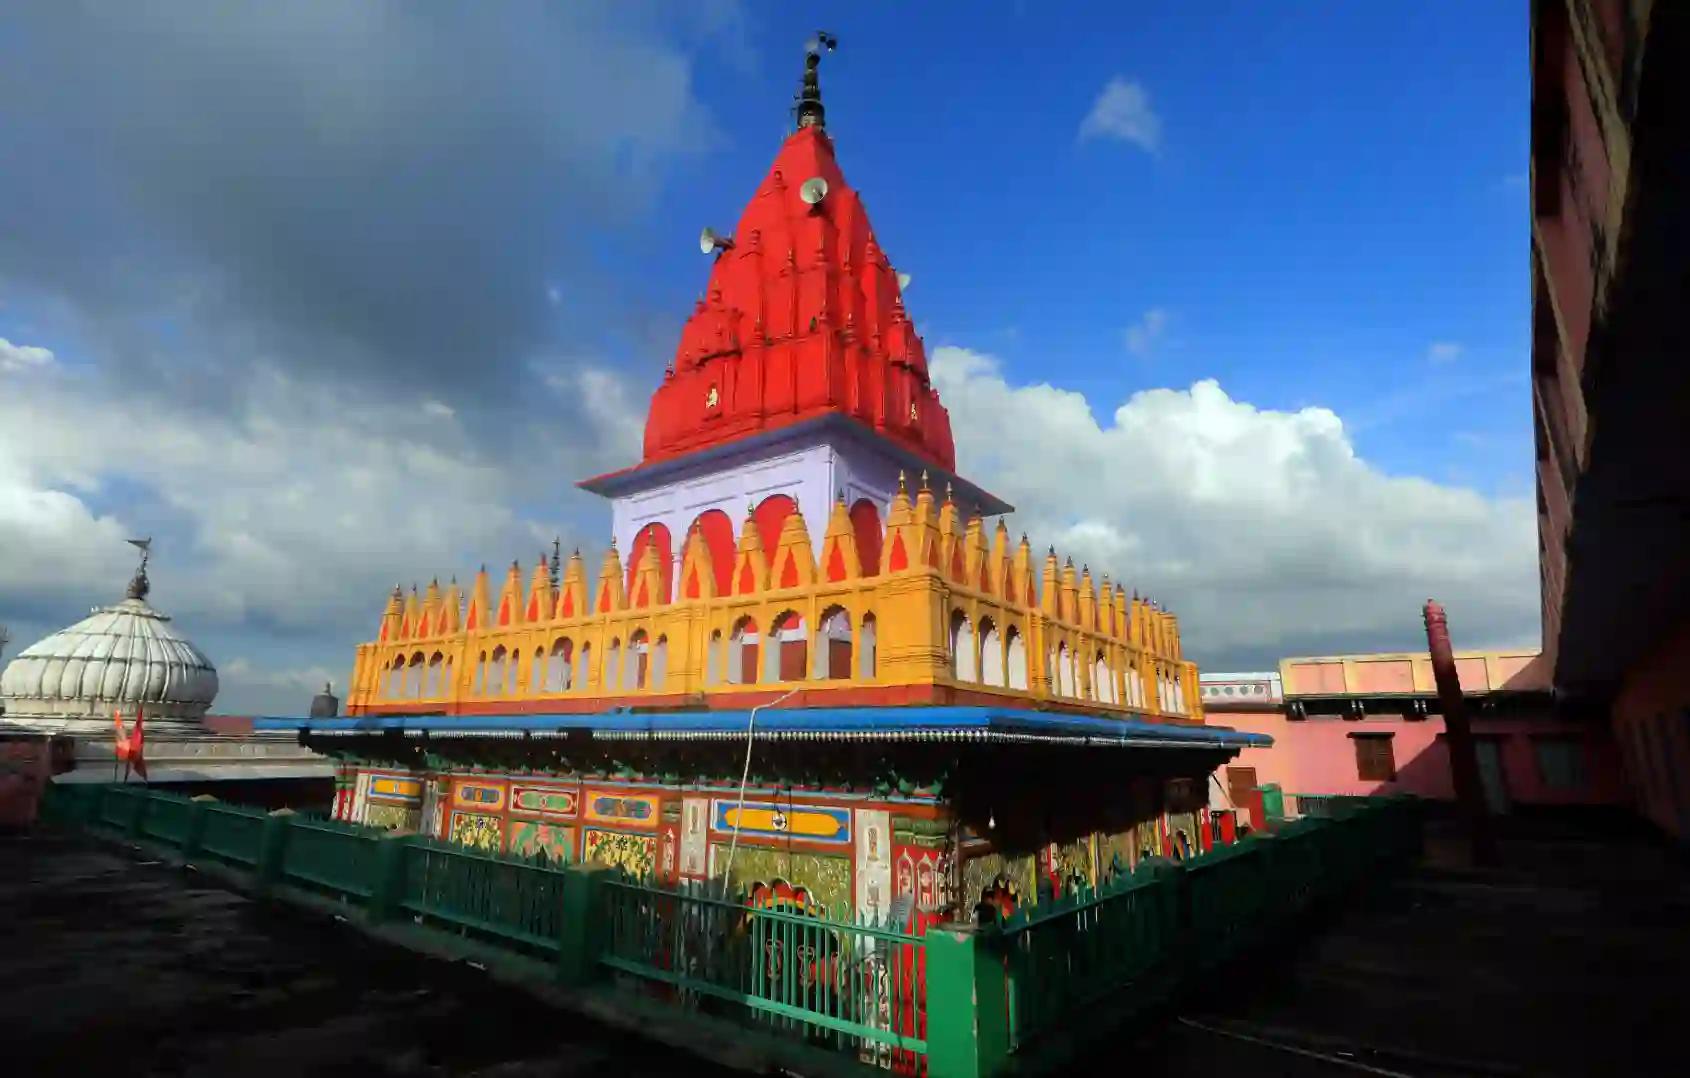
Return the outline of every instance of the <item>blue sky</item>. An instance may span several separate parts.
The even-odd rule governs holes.
[[[347,669],[391,585],[530,559],[553,535],[598,550],[609,515],[572,482],[633,460],[647,398],[708,271],[697,230],[731,227],[787,132],[805,39],[820,26],[841,39],[820,77],[841,162],[898,269],[957,432],[961,468],[1021,507],[1012,523],[1180,609],[1189,649],[1209,668],[1271,665],[1280,655],[1415,647],[1418,603],[1437,593],[1471,646],[1536,644],[1537,600],[1527,370],[1527,12],[1524,4],[840,5],[819,15],[754,4],[344,4],[321,2],[248,9],[94,9],[43,1],[0,11],[0,208],[0,616],[22,644],[119,593],[129,568],[126,534],[155,534],[154,595],[220,664],[226,709],[286,710]]]
[[[1218,377],[1230,391],[1266,408],[1330,405],[1352,423],[1357,447],[1385,468],[1517,492],[1530,489],[1528,386],[1525,4],[1243,4],[1083,5],[1061,18],[1040,4],[989,17],[932,5],[847,6],[824,17],[843,45],[823,63],[823,88],[842,162],[897,263],[915,276],[910,298],[930,343],[963,342],[993,350],[1014,374],[1047,378],[1108,400],[1140,388]],[[671,256],[702,218],[729,225],[783,133],[802,40],[816,19],[808,14],[749,23],[754,66],[702,59],[697,88],[721,125],[721,137],[660,204],[641,240],[671,309],[682,309],[701,284],[697,268]],[[1084,117],[1112,77],[1141,86],[1161,127],[1156,147],[1078,135]],[[1123,347],[1123,334],[1153,310],[1166,314],[1143,356]],[[1428,355],[1438,342],[1459,348],[1453,360]]]

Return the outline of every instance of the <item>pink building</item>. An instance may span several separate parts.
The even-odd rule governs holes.
[[[1360,795],[1402,792],[1442,800],[1454,799],[1451,773],[1429,656],[1425,652],[1286,658],[1275,672],[1204,674],[1201,678],[1204,710],[1223,714],[1226,725],[1272,736],[1272,747],[1247,749],[1219,775],[1211,794],[1216,804],[1247,808],[1262,786],[1277,786],[1287,795],[1286,812],[1296,813],[1295,795]],[[1605,725],[1555,717],[1545,662],[1535,651],[1457,652],[1457,670],[1469,705],[1484,791],[1493,812],[1507,813],[1517,806],[1617,804],[1628,802],[1616,747]]]

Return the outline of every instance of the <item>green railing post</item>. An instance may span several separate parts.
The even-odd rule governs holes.
[[[125,828],[126,835],[133,839],[139,839],[142,835],[142,830],[147,809],[150,802],[150,796],[145,790],[131,796],[132,811]]]
[[[259,894],[267,894],[281,878],[291,820],[294,814],[292,810],[284,808],[271,812],[264,821],[259,855],[256,867],[256,886]]]
[[[1008,1064],[1007,985],[1003,959],[995,945],[1002,937],[996,928],[961,924],[948,924],[933,927],[923,936],[926,946],[926,1035],[930,1078],[985,1078],[1005,1072]]]
[[[210,795],[202,794],[193,797],[185,838],[182,845],[182,855],[185,861],[193,859],[198,853],[204,836],[209,803],[216,803],[216,798]]]
[[[611,931],[601,885],[609,868],[597,863],[572,864],[564,871],[559,937],[558,976],[563,984],[577,986],[589,983],[598,977],[600,948]]]
[[[378,839],[372,868],[371,893],[368,908],[368,918],[373,924],[392,920],[402,909],[404,898],[406,861],[411,836],[389,832]]]

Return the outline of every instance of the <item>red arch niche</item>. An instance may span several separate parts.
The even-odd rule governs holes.
[[[641,528],[634,540],[626,570],[626,591],[630,607],[636,608],[650,605],[667,604],[672,594],[672,552],[670,532],[662,523],[650,523]],[[637,596],[635,590],[637,569],[647,547],[655,547],[660,566],[660,596]]]
[[[860,574],[866,578],[879,575],[882,543],[884,534],[878,507],[869,499],[860,499],[848,510],[860,563]]]
[[[698,529],[708,550],[716,583],[716,595],[721,596],[731,594],[732,590],[734,564],[737,552],[732,522],[725,512],[713,509],[705,512],[694,520],[692,527]]]
[[[790,496],[777,494],[767,497],[754,510],[753,515],[767,563],[772,565],[775,551],[786,519],[798,509],[795,502]]]

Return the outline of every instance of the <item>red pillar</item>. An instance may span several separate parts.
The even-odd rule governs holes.
[[[1474,864],[1493,865],[1500,859],[1483,794],[1473,740],[1454,660],[1445,611],[1435,600],[1428,599],[1424,609],[1424,618],[1433,670],[1445,725],[1453,782],[1459,806],[1468,823]]]

